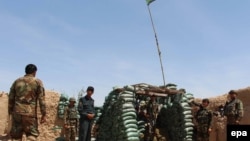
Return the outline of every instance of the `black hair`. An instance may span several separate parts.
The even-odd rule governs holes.
[[[87,88],[87,92],[88,91],[94,92],[94,87],[90,86]]]
[[[201,101],[204,102],[211,103],[208,101],[210,100],[206,98]]]
[[[229,94],[236,94],[237,96],[237,92],[235,90],[231,90],[230,89]]]
[[[25,68],[25,73],[27,74],[31,74],[37,71],[37,69],[36,65],[32,64],[28,64]]]

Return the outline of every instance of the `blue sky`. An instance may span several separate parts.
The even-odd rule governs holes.
[[[14,80],[24,74],[24,68],[27,63],[35,63],[39,68],[37,77],[43,80],[46,89],[52,89],[72,95],[76,95],[81,88],[92,84],[96,89],[94,97],[97,105],[101,105],[113,86],[123,86],[143,82],[162,86],[162,80],[159,61],[153,33],[146,5],[144,0],[134,0],[124,1],[118,0],[96,1],[83,1],[49,0],[37,1],[27,0],[25,1],[0,1],[0,46],[1,50],[0,65],[0,90],[7,91]],[[250,1],[246,0],[237,1],[233,0],[222,1],[214,0],[157,0],[150,5],[159,39],[167,82],[177,83],[179,88],[183,88],[200,98],[215,96],[226,92],[232,89],[244,88],[250,85],[250,46]]]

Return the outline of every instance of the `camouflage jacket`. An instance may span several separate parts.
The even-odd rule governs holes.
[[[71,107],[67,106],[65,109],[64,114],[64,124],[70,125],[71,121],[75,121],[74,122],[78,120],[78,115],[77,108],[75,106]]]
[[[195,116],[195,118],[198,124],[198,126],[209,126],[207,127],[212,128],[212,111],[211,111],[206,108],[200,107],[200,108],[197,112]]]
[[[9,101],[8,110],[10,114],[12,113],[16,113],[22,115],[30,116],[33,117],[37,117],[37,109],[38,103],[39,101],[40,110],[41,114],[45,116],[46,114],[45,94],[44,88],[41,80],[37,79],[31,75],[24,75],[26,76],[17,79],[12,85],[10,89],[9,97]]]
[[[242,101],[238,99],[233,99],[235,100],[227,101],[224,108],[225,115],[228,117],[228,116],[232,116],[236,117],[237,118],[235,119],[240,121],[242,119],[243,115],[243,105]]]

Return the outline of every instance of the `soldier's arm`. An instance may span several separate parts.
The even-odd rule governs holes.
[[[242,101],[239,101],[237,108],[238,116],[237,115],[237,120],[240,121],[243,117],[244,112],[243,111],[243,105]]]
[[[37,80],[38,84],[37,94],[38,96],[38,100],[40,108],[40,113],[41,111],[42,116],[46,116],[46,110],[45,95],[45,91],[41,80]]]
[[[10,89],[8,103],[8,112],[10,115],[13,111],[14,106],[15,102],[15,97],[16,93],[15,88],[15,82],[14,82],[11,87]]]
[[[194,101],[193,101],[189,104],[199,107],[201,106],[201,104]]]

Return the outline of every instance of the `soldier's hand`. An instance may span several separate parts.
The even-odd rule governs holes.
[[[65,123],[64,128],[66,128],[67,130],[68,126],[67,123],[66,125]]]
[[[212,131],[212,129],[210,127],[208,130],[208,133],[211,133]]]
[[[236,120],[236,124],[239,124],[239,120]]]
[[[88,119],[93,119],[95,115],[93,114],[89,114],[87,115]]]
[[[42,124],[46,122],[46,116],[42,116],[41,119],[40,123]]]

